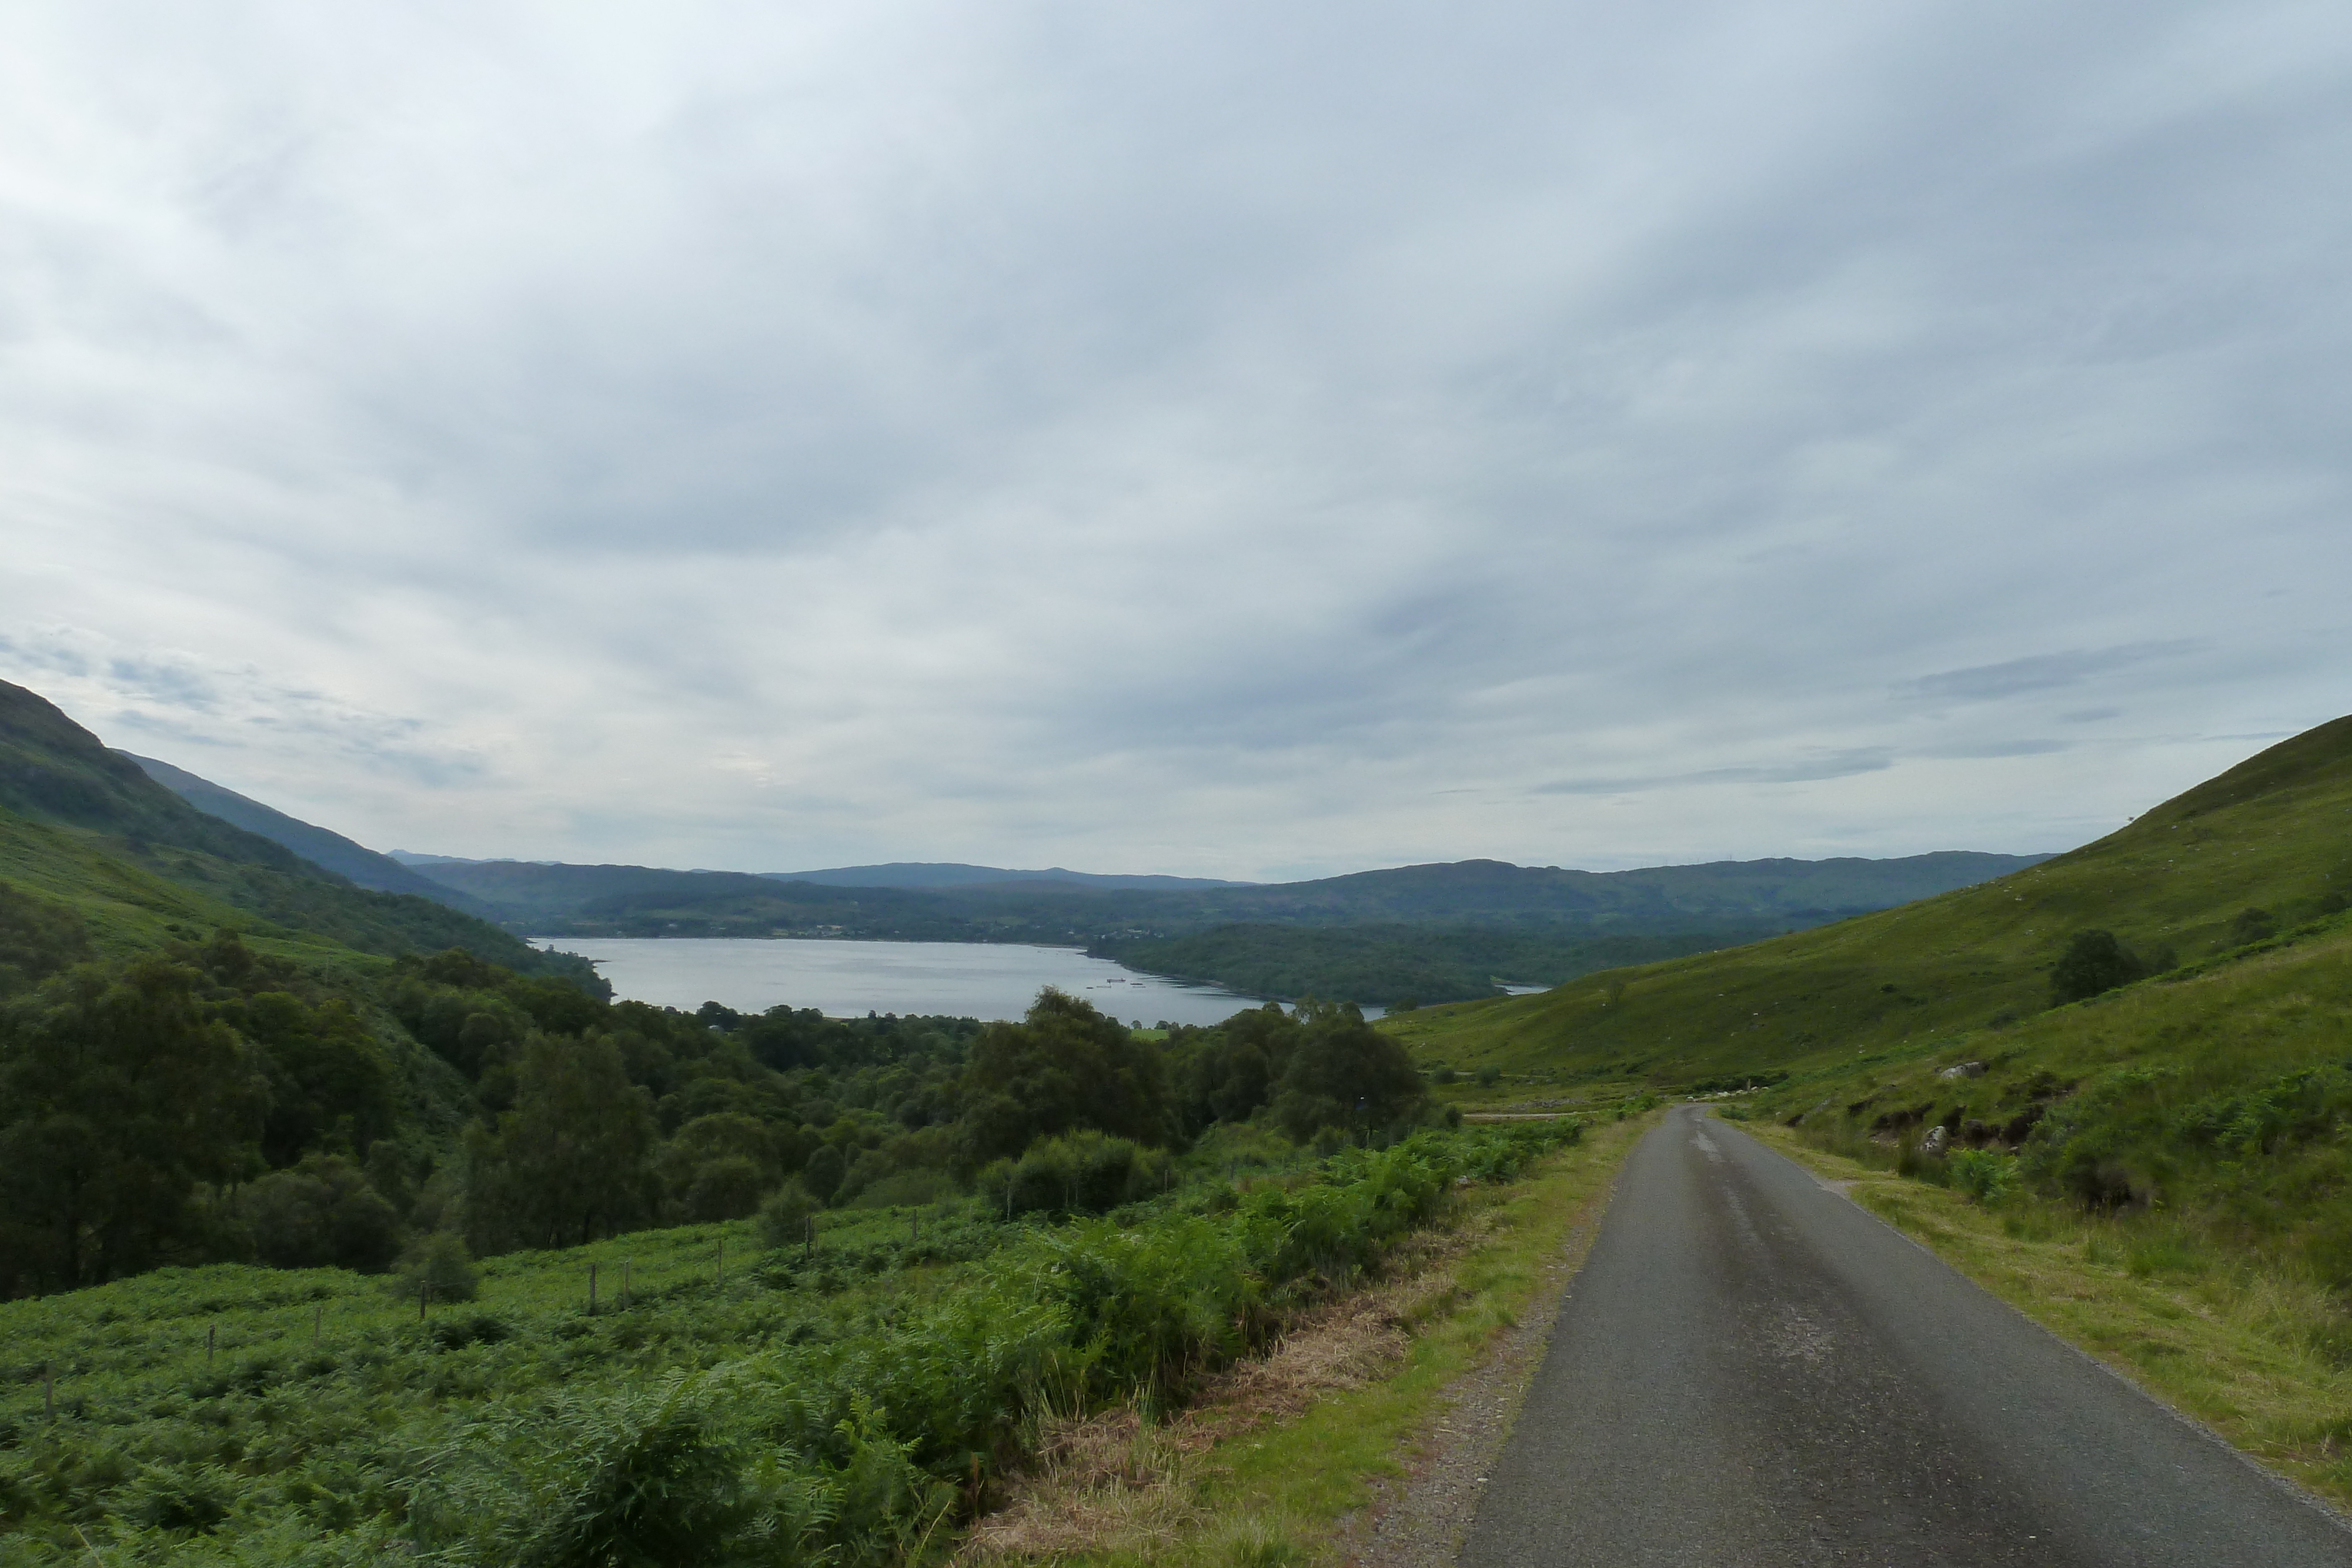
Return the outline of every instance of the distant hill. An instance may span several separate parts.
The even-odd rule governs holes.
[[[366,889],[425,897],[486,918],[496,913],[479,901],[421,875],[390,857],[367,849],[342,835],[297,819],[168,763],[126,752],[119,752],[137,764],[147,775],[205,813],[268,839]]]
[[[1406,866],[1297,883],[1216,890],[1192,895],[1183,907],[1202,924],[1244,921],[1324,925],[1374,921],[1557,922],[1654,928],[1662,923],[1789,917],[1800,924],[1897,904],[2012,873],[2048,857],[1945,852],[1897,859],[1762,860],[1600,873],[1480,860]]]
[[[941,905],[936,894],[914,890],[828,887],[804,883],[782,883],[752,873],[502,861],[433,860],[412,862],[416,873],[493,906],[510,929],[551,936],[854,936],[904,939],[980,939],[972,924]]]
[[[1682,952],[1887,906],[2034,863],[2037,857],[1948,852],[1897,860],[1766,861],[1598,873],[1481,861],[1398,868],[1287,884],[1107,886],[1132,878],[1074,883],[1042,874],[1023,880],[900,887],[831,883],[734,873],[404,857],[415,872],[495,907],[509,928],[541,936],[814,936],[1075,944],[1143,956],[1128,944],[1244,925],[1263,935],[1275,927],[1489,925],[1601,936],[1676,936]],[[1334,956],[1322,968],[1334,977],[1361,970],[1328,943],[1284,948]],[[1234,942],[1224,938],[1209,949],[1187,949],[1182,967],[1192,971],[1202,952],[1231,955]],[[1584,967],[1582,950],[1545,968],[1561,976]],[[1462,995],[1464,968],[1438,995]]]
[[[1241,887],[1256,884],[1233,881],[1155,874],[1112,874],[1076,873],[1057,867],[1040,870],[1015,870],[949,862],[891,862],[884,864],[833,868],[814,871],[759,873],[773,879],[833,886],[940,889],[1035,882],[1059,883],[1099,890],[1151,891]]]

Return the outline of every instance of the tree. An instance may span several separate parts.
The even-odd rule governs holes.
[[[397,1248],[398,1218],[392,1206],[350,1162],[334,1155],[312,1154],[293,1169],[272,1173],[245,1187],[237,1196],[236,1211],[251,1233],[257,1255],[266,1263],[285,1268],[335,1266],[362,1270],[380,1270],[391,1261]]]
[[[226,1015],[249,1040],[261,1048],[271,1090],[262,1149],[272,1166],[289,1166],[323,1143],[337,1145],[356,1155],[393,1130],[395,1119],[395,1076],[381,1048],[347,1001],[334,998],[314,1009],[285,991],[255,994]]]
[[[197,1183],[229,1184],[260,1167],[257,1142],[268,1096],[254,1054],[231,1029],[204,1017],[199,999],[204,977],[186,966],[148,956],[110,972],[90,965],[70,971],[0,1016],[0,1292],[79,1286],[138,1270],[194,1240],[198,1220],[189,1200]]]
[[[810,1195],[819,1203],[829,1203],[840,1187],[846,1170],[846,1162],[839,1147],[830,1143],[820,1145],[807,1159],[801,1174],[801,1181]]]
[[[2147,967],[2107,930],[2091,928],[2075,934],[2052,972],[2053,1005],[2064,1005],[2095,996],[2145,977]]]
[[[495,1133],[478,1123],[468,1131],[467,1154],[471,1166],[467,1220],[477,1252],[485,1254],[511,1246],[553,1247],[578,1244],[644,1218],[651,1207],[652,1175],[648,1162],[657,1131],[649,1098],[629,1082],[618,1051],[607,1039],[575,1041],[534,1035],[525,1041],[517,1068],[514,1106],[500,1115]]]
[[[1301,1005],[1303,1030],[1281,1071],[1273,1103],[1274,1114],[1289,1136],[1303,1142],[1326,1126],[1356,1129],[1394,1125],[1412,1116],[1426,1101],[1426,1090],[1401,1043],[1369,1026],[1354,1004],[1328,1004],[1310,1000]]]
[[[966,1103],[964,1160],[973,1168],[993,1158],[1017,1155],[1038,1137],[1088,1127],[1148,1145],[1165,1146],[1177,1134],[1166,1069],[1157,1047],[1083,1001],[1046,987],[1019,1024],[992,1023],[977,1037],[961,1086]]]

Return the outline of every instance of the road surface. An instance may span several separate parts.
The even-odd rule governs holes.
[[[1464,1568],[1781,1568],[1791,1565],[2277,1568],[2352,1564],[2352,1533],[2328,1513],[2047,1333],[1791,1163],[1696,1108],[1678,1108],[1636,1146],[1587,1265],[1575,1279],[1512,1438],[1491,1477],[1463,1553]]]

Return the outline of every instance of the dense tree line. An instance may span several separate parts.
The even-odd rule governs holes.
[[[368,975],[297,965],[226,933],[132,957],[98,960],[70,911],[0,887],[0,1295],[71,1288],[168,1263],[229,1260],[382,1270],[430,1238],[460,1238],[475,1255],[566,1245],[628,1229],[842,1205],[923,1202],[978,1189],[1021,1207],[1103,1208],[1166,1178],[1165,1160],[1216,1124],[1254,1121],[1297,1141],[1392,1135],[1426,1113],[1423,1084],[1401,1050],[1347,1005],[1269,1006],[1159,1041],[1051,989],[1017,1022],[905,1017],[838,1019],[788,1007],[748,1016],[712,1003],[693,1013],[604,998],[563,979],[520,975],[456,949]]]

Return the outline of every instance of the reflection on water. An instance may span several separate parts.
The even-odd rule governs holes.
[[[691,1010],[709,999],[747,1013],[783,1004],[844,1018],[876,1013],[1018,1019],[1044,986],[1056,986],[1125,1022],[1211,1024],[1261,1002],[1209,987],[1190,986],[1132,971],[1072,948],[1012,945],[805,939],[532,938],[533,942],[594,959],[619,998]]]

